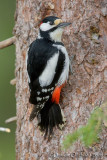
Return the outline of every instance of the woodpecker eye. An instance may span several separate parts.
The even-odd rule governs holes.
[[[49,24],[52,25],[53,25],[53,22],[51,20]]]

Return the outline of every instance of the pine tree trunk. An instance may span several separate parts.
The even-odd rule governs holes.
[[[74,0],[17,0],[15,19],[16,22],[14,30],[14,33],[17,38],[16,43],[16,91],[17,117],[16,142],[16,160],[39,160],[58,159],[62,160],[69,159],[80,159],[78,158],[87,159],[106,159],[106,154],[107,144],[106,138],[107,134],[104,128],[100,136],[100,143],[96,144],[90,148],[85,148],[79,141],[74,145],[72,150],[65,151],[61,150],[61,144],[65,135],[68,133],[71,133],[76,129],[82,125],[86,124],[90,114],[96,105],[100,105],[103,101],[107,93],[107,21],[106,0]],[[68,82],[64,89],[62,90],[60,103],[66,117],[67,122],[65,128],[61,131],[55,128],[53,139],[49,142],[45,141],[38,127],[36,118],[31,122],[29,122],[29,117],[33,106],[29,102],[29,92],[27,80],[26,69],[26,65],[25,60],[28,47],[31,42],[36,39],[38,32],[39,22],[47,15],[55,15],[62,18],[63,21],[72,22],[72,25],[67,28],[64,32],[63,37],[63,41],[68,51],[71,60],[74,55],[74,58],[72,62],[73,74],[70,74]]]

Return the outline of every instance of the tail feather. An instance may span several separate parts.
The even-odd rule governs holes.
[[[46,136],[50,137],[53,133],[53,129],[56,125],[58,127],[61,127],[59,126],[64,124],[63,117],[61,110],[59,105],[48,101],[45,105],[43,109],[42,109],[40,113],[41,117],[41,121],[40,121],[39,125],[42,131],[45,131],[45,138]]]
[[[49,132],[50,136],[52,133],[52,129],[55,125],[56,123],[54,117],[53,110],[50,110],[49,113]]]
[[[51,97],[45,104],[43,108],[40,110],[39,111],[39,107],[34,106],[34,107],[31,113],[30,117],[30,121],[32,121],[36,116],[38,120],[38,124],[40,127],[41,131],[44,131],[45,133],[44,139],[45,138],[48,136],[49,139],[53,133],[53,128],[56,126],[61,129],[61,126],[64,126],[64,118],[61,110],[59,104],[55,104],[55,103],[51,101]]]
[[[57,127],[59,124],[62,124],[62,119],[63,121],[62,116],[60,106],[59,107],[58,103],[56,107],[54,107],[54,113],[56,120],[57,124],[56,122]],[[55,105],[56,105],[56,104],[55,103]]]

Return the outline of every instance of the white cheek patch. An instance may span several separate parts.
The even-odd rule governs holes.
[[[40,29],[43,31],[47,31],[54,27],[56,25],[51,25],[48,23],[43,23],[40,25]]]
[[[59,55],[57,52],[54,56],[47,61],[47,64],[43,72],[42,73],[39,78],[39,82],[41,87],[47,86],[51,84],[55,74],[55,70],[56,68]]]

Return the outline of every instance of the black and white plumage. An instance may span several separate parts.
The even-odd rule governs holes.
[[[27,56],[27,70],[29,83],[30,91],[30,96],[29,100],[31,104],[34,104],[34,107],[30,116],[30,120],[33,120],[36,116],[38,119],[38,123],[41,129],[41,130],[45,131],[45,135],[49,134],[49,136],[51,135],[53,131],[53,127],[58,126],[63,124],[64,122],[59,103],[58,104],[54,98],[53,100],[53,94],[56,88],[60,87],[64,84],[68,77],[69,67],[69,60],[68,55],[66,49],[61,41],[62,32],[64,27],[69,25],[71,23],[62,23],[61,19],[57,17],[51,16],[45,18],[42,22],[40,26],[38,38],[30,45],[29,50]]]

